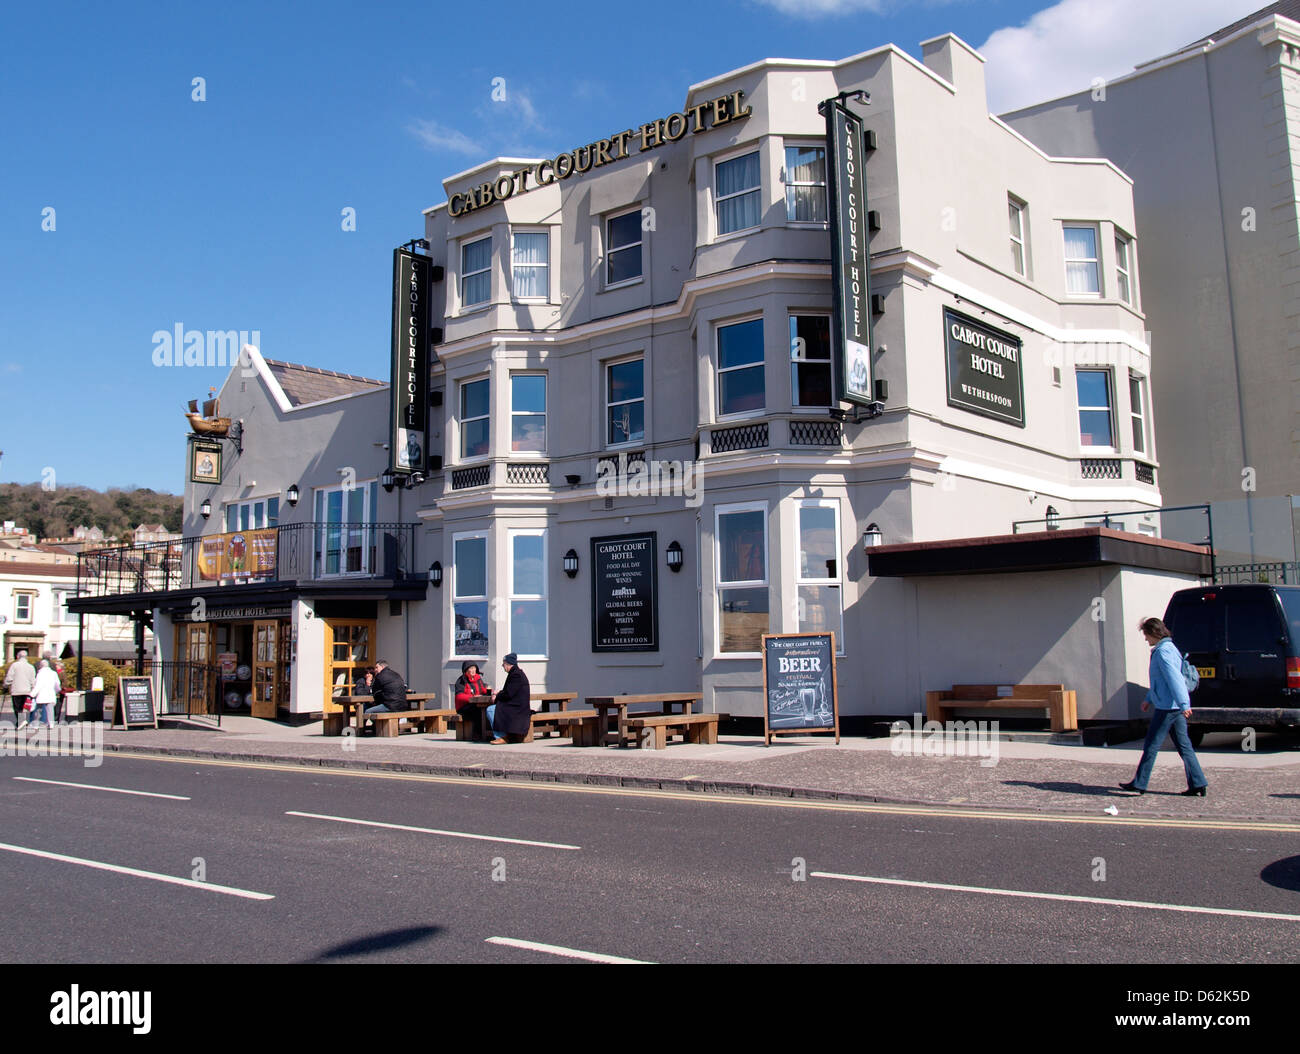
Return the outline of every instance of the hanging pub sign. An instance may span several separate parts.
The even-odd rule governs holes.
[[[389,452],[389,468],[394,474],[407,475],[427,472],[430,341],[431,260],[404,248],[394,249],[391,391]]]
[[[875,401],[871,347],[870,255],[865,172],[865,152],[862,119],[846,109],[840,97],[820,104],[826,119],[828,152],[827,161],[834,317],[831,344],[839,399],[867,406]]]
[[[128,730],[133,726],[150,726],[156,729],[158,725],[153,689],[152,678],[143,676],[124,676],[118,678],[117,691],[117,702],[114,710],[113,725],[121,724],[124,729]]]
[[[658,651],[657,566],[657,532],[601,537],[591,539],[592,563],[592,652]]]
[[[766,634],[762,635],[765,706],[765,745],[770,746],[774,736],[833,732],[838,745],[839,737],[834,632],[796,634]]]
[[[945,306],[943,316],[947,366],[948,404],[971,412],[1003,421],[1023,428],[1025,424],[1021,362],[1022,341],[1013,335],[990,327]]]
[[[220,442],[191,436],[189,440],[189,477],[191,482],[198,483],[220,484],[222,475],[222,448]]]

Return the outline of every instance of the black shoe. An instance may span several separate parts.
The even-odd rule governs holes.
[[[1128,782],[1119,784],[1120,789],[1141,795],[1146,793],[1145,789],[1137,787],[1134,782]]]
[[[1192,787],[1180,793],[1183,796],[1193,796],[1206,797],[1207,785],[1203,785],[1199,787]]]

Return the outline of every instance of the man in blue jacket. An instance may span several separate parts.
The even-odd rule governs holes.
[[[1119,785],[1124,790],[1145,793],[1158,752],[1167,735],[1171,734],[1184,764],[1188,787],[1182,794],[1186,796],[1205,796],[1208,782],[1199,764],[1187,733],[1187,720],[1191,713],[1190,697],[1182,671],[1183,659],[1163,621],[1157,618],[1146,618],[1139,627],[1148,645],[1152,648],[1149,671],[1150,689],[1142,705],[1143,712],[1155,708],[1145,739],[1143,752],[1137,773],[1132,781]]]

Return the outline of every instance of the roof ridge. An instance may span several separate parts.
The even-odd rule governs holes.
[[[268,366],[299,370],[320,375],[386,386],[386,382],[372,378],[296,363],[292,363],[281,360],[264,359]]]

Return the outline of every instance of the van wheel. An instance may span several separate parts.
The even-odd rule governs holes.
[[[1199,748],[1203,740],[1205,734],[1205,730],[1201,728],[1188,728],[1188,734],[1189,740],[1193,748]]]

